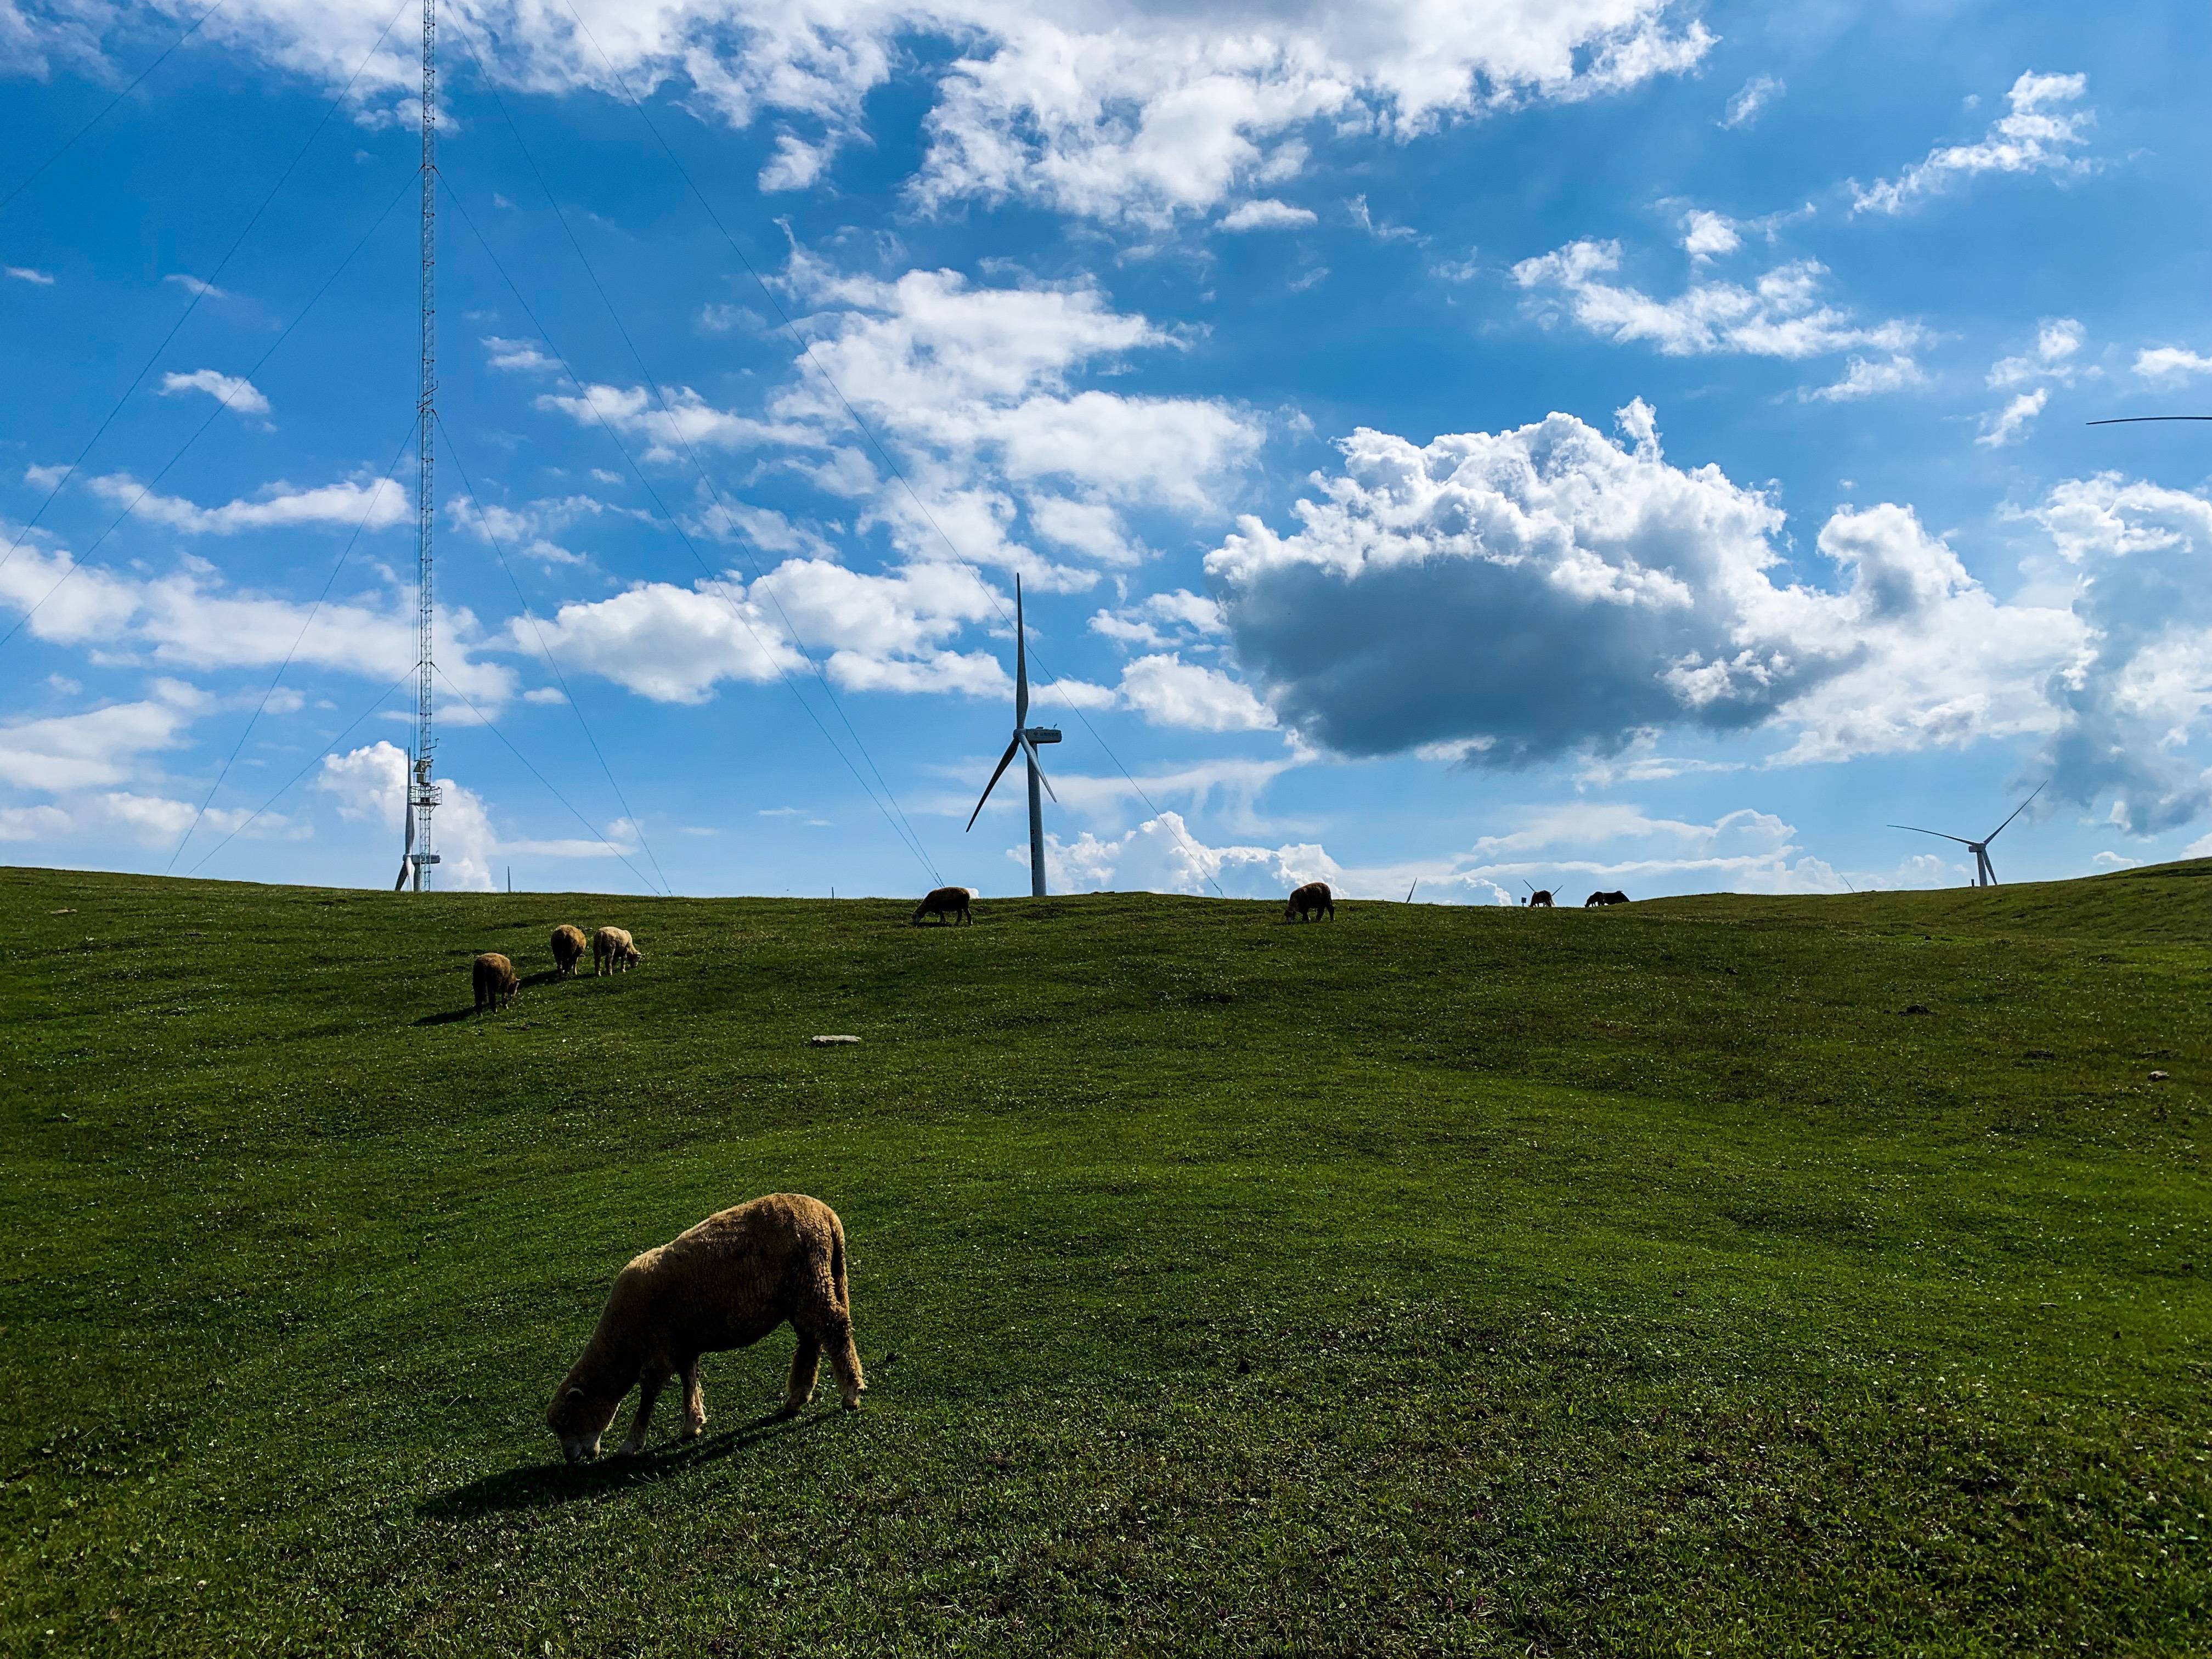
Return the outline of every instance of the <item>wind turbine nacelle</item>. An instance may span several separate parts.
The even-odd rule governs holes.
[[[1062,741],[1062,732],[1057,728],[1036,727],[1024,729],[1021,735],[1033,744],[1054,744]]]
[[[441,855],[433,854],[410,854],[407,855],[408,862],[416,866],[435,865],[441,862]]]

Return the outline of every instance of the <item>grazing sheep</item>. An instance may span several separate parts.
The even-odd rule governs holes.
[[[969,908],[972,896],[969,890],[957,887],[944,887],[931,891],[921,901],[913,915],[912,922],[918,926],[925,915],[937,915],[942,919],[941,926],[956,914],[963,924],[972,925],[972,917]]]
[[[1333,893],[1326,882],[1316,881],[1299,886],[1289,896],[1285,915],[1285,921],[1300,920],[1324,915],[1334,921]]]
[[[1626,891],[1615,890],[1593,892],[1585,902],[1585,908],[1589,908],[1625,904],[1630,902]]]
[[[574,976],[586,949],[586,939],[581,930],[573,925],[562,924],[553,930],[550,942],[558,976],[563,978]]]
[[[630,934],[625,930],[611,927],[602,927],[594,933],[592,943],[595,977],[605,970],[621,971],[641,963],[642,957],[635,946]]]
[[[508,1005],[520,988],[520,981],[510,960],[502,954],[488,952],[477,956],[472,965],[472,984],[476,1013],[480,1016],[488,1005],[497,1012]]]
[[[1553,892],[1549,890],[1534,890],[1527,902],[1530,908],[1553,908],[1554,902]]]
[[[857,1409],[866,1382],[852,1339],[843,1229],[834,1210],[810,1196],[778,1193],[719,1212],[665,1244],[636,1256],[618,1274],[589,1343],[557,1390],[545,1418],[571,1463],[598,1455],[600,1439],[633,1385],[641,1390],[630,1433],[619,1449],[626,1456],[641,1451],[653,1406],[672,1374],[683,1378],[685,1441],[697,1437],[706,1419],[697,1371],[702,1354],[750,1346],[788,1320],[799,1336],[781,1413],[793,1416],[811,1401],[824,1349],[839,1381],[846,1409]]]

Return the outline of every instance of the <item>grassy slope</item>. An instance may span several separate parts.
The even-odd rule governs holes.
[[[1690,898],[1585,914],[1347,904],[1334,926],[1282,927],[1267,907],[1130,896],[984,903],[973,929],[911,930],[890,903],[373,895],[0,871],[9,938],[0,969],[0,1650],[591,1653],[1024,1651],[2156,1653],[2212,1644],[2207,1095],[2212,865],[2058,885],[1830,900]],[[708,1437],[634,1464],[562,1469],[538,1416],[620,1262],[718,1206],[777,1188],[816,1193],[845,1217],[869,1407],[769,1423],[790,1339],[708,1361]],[[532,986],[505,1017],[459,1019],[472,952],[496,947],[535,973],[556,921],[631,926],[647,960],[627,978]],[[814,1031],[857,1031],[858,1048],[809,1049]]]

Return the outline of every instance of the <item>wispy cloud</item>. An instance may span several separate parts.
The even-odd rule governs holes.
[[[1993,124],[1983,138],[1972,143],[1937,148],[1893,179],[1863,187],[1853,184],[1853,211],[1895,214],[1963,180],[1984,173],[2076,173],[2088,170],[2091,163],[2076,154],[2094,120],[2094,111],[2063,109],[2085,95],[2085,75],[2040,75],[2031,72],[2021,75],[2007,94],[2009,112]]]
[[[2212,355],[2203,355],[2179,347],[2160,347],[2140,349],[2133,366],[2134,374],[2150,379],[2178,379],[2212,373]]]
[[[1269,198],[1244,202],[1224,216],[1218,226],[1222,230],[1234,232],[1301,228],[1316,223],[1318,216],[1314,211]]]
[[[204,368],[187,374],[171,372],[165,374],[159,391],[161,396],[174,396],[201,392],[216,398],[234,412],[266,416],[271,409],[267,397],[247,379],[226,375],[212,368]]]
[[[52,274],[30,267],[11,265],[2,268],[8,277],[40,286],[54,286],[57,280]]]
[[[183,273],[173,273],[164,277],[165,282],[180,286],[193,295],[204,297],[223,298],[233,297],[231,293],[197,276]]]
[[[1729,98],[1719,125],[1725,129],[1736,129],[1750,125],[1765,107],[1786,91],[1785,83],[1778,77],[1760,74],[1748,81]]]
[[[1621,265],[1621,247],[1617,241],[1581,240],[1512,267],[1518,285],[1581,327],[1620,343],[1647,343],[1668,356],[1740,354],[1796,360],[1867,347],[1900,357],[1929,337],[1922,325],[1899,319],[1867,325],[1820,296],[1826,268],[1810,259],[1790,262],[1765,273],[1751,286],[1717,281],[1694,282],[1673,298],[1661,299],[1609,279]]]

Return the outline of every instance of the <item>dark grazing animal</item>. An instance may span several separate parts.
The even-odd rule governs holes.
[[[1285,915],[1285,921],[1326,918],[1334,921],[1333,891],[1326,882],[1316,881],[1298,886],[1288,897]]]
[[[480,1016],[488,1005],[497,1012],[509,1004],[520,988],[520,980],[508,957],[498,953],[482,953],[475,958],[472,968],[472,985],[476,1012]]]
[[[1628,903],[1630,900],[1624,891],[1615,890],[1593,892],[1585,902],[1585,908],[1601,907]]]
[[[972,925],[970,908],[971,895],[967,889],[957,887],[944,887],[931,891],[917,905],[912,918],[913,925],[918,925],[926,915],[937,915],[945,925],[956,915],[963,924]]]
[[[788,1320],[799,1336],[781,1413],[791,1417],[811,1401],[824,1351],[840,1382],[844,1407],[856,1409],[866,1383],[852,1336],[843,1229],[835,1212],[815,1198],[777,1193],[720,1212],[664,1244],[635,1257],[617,1276],[585,1352],[561,1383],[545,1418],[571,1463],[593,1457],[623,1398],[635,1386],[640,1398],[622,1455],[641,1452],[655,1400],[672,1375],[683,1379],[685,1441],[697,1437],[706,1419],[697,1369],[702,1354],[752,1346]]]
[[[556,960],[557,975],[561,978],[573,977],[587,947],[585,934],[572,924],[562,924],[553,930],[550,939],[551,950]]]
[[[1554,908],[1553,894],[1550,890],[1534,890],[1527,903],[1531,908]]]

